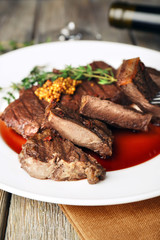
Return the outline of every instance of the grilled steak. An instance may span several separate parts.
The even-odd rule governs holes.
[[[112,67],[114,66],[109,65],[109,64],[103,61],[94,61],[91,63],[90,64],[93,70],[96,70],[98,68],[102,69],[111,68],[113,72],[114,76],[116,73],[116,69]]]
[[[153,68],[149,67],[147,67],[147,70],[149,74],[152,79],[156,84],[159,88],[159,92],[160,90],[160,71],[157,70]]]
[[[78,111],[80,106],[81,98],[84,95],[88,95],[98,97],[101,99],[108,99],[114,102],[123,103],[121,104],[128,102],[128,100],[127,98],[122,91],[120,91],[116,84],[106,85],[100,85],[96,79],[89,81],[86,80],[82,82],[83,83],[79,85],[78,84],[77,89],[74,95],[63,95],[61,99],[61,104],[75,111]],[[115,74],[116,72],[116,70],[112,67],[106,63],[102,61],[96,61],[90,64],[94,70],[98,68],[104,69],[107,68],[112,68],[113,73]]]
[[[141,109],[145,112],[151,113],[152,114],[154,118],[160,118],[160,107],[150,104],[150,102],[159,90],[159,88],[156,84],[151,78],[144,65],[140,60],[139,58],[135,58],[135,59],[124,60],[122,64],[117,72],[117,77],[118,81],[117,83],[120,88],[129,99],[134,103],[138,105],[140,109]]]
[[[4,111],[1,116],[1,119],[5,122],[8,127],[10,127],[25,138],[32,136],[38,131],[41,125],[42,120],[44,116],[45,108],[45,102],[39,100],[39,99],[34,93],[35,88],[33,86],[33,88],[26,90],[24,90],[21,94],[19,98],[10,104],[8,106]]]
[[[61,136],[71,141],[75,144],[79,146],[88,148],[95,152],[99,153],[100,156],[104,157],[112,155],[112,145],[113,139],[111,131],[107,128],[106,124],[103,123],[95,120],[91,120],[81,117],[78,113],[71,111],[63,106],[59,104],[54,103],[47,107],[46,112],[47,119],[49,123],[52,128],[58,131]]]
[[[119,127],[137,130],[147,131],[152,115],[150,114],[144,114],[132,108],[126,107],[112,102],[108,100],[102,100],[98,98],[89,96],[83,96],[81,102],[80,113],[86,116],[97,119],[102,120],[112,125],[118,126]]]
[[[36,88],[35,86],[30,89],[21,91],[19,99],[16,100],[12,103],[6,108],[0,118],[5,122],[7,126],[13,128],[14,130],[25,138],[27,138],[34,135],[39,129],[43,120],[44,112],[45,112],[45,108],[48,103],[39,99],[34,93]],[[78,86],[75,94],[71,96],[72,95],[63,95],[61,99],[61,104],[69,108],[70,109],[78,111],[80,103],[81,97],[82,95],[86,95],[97,96],[103,99],[110,99],[114,101],[118,101],[119,99],[123,99],[122,95],[120,91],[117,86],[113,84],[111,85],[104,85],[102,86],[98,84],[96,80],[92,81],[87,81],[87,80]],[[94,69],[98,67],[99,69],[100,67],[105,68],[110,67],[109,65],[103,62],[95,62],[91,65],[94,65]],[[112,72],[115,72],[114,68]]]
[[[91,184],[97,183],[100,179],[104,179],[105,175],[105,170],[99,165],[95,159],[88,154],[84,153],[81,149],[77,147],[68,140],[62,139],[57,133],[47,129],[40,133],[36,134],[32,137],[27,140],[26,144],[24,144],[21,153],[19,154],[19,158],[22,168],[30,174],[30,176],[40,179],[52,179],[58,181],[60,181],[69,180],[67,181],[83,179],[87,178],[88,182]]]

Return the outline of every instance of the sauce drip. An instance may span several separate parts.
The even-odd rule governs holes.
[[[15,152],[19,154],[20,153],[22,149],[22,145],[25,144],[26,140],[27,139],[25,139],[20,135],[16,133],[13,129],[7,127],[4,122],[0,120],[0,133],[3,139],[11,149],[15,151]]]
[[[160,127],[155,126],[150,124],[148,132],[133,132],[129,130],[116,129],[112,129],[114,137],[113,150],[113,154],[110,158],[102,159],[96,154],[87,150],[86,151],[96,158],[99,163],[108,171],[111,171],[123,169],[134,166],[149,160],[156,156],[160,153]],[[15,152],[20,153],[22,146],[26,141],[26,140],[10,128],[6,127],[6,125],[0,120],[0,132],[4,140]]]

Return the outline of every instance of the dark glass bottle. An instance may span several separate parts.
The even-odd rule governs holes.
[[[110,25],[119,28],[125,28],[138,30],[152,32],[160,33],[160,6],[141,5],[135,4],[131,4],[123,2],[115,2],[110,6],[108,17]]]

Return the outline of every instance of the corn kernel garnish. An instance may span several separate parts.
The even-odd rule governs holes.
[[[74,94],[75,90],[76,90],[76,86],[83,82],[79,80],[72,79],[69,77],[66,78],[60,77],[53,82],[51,80],[47,80],[43,85],[43,86],[36,89],[35,93],[39,98],[41,100],[43,99],[49,102],[53,101],[54,100],[58,102],[60,100],[61,94],[67,94],[71,95]]]

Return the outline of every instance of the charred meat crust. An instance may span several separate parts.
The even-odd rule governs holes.
[[[147,113],[151,113],[153,115],[153,119],[160,118],[160,107],[155,105],[150,104],[150,102],[155,95],[156,95],[159,90],[159,88],[156,83],[152,80],[145,66],[140,60],[139,58],[135,58],[135,59],[124,60],[117,72],[117,77],[118,81],[117,84],[124,93],[131,101],[132,102],[138,105],[141,110]]]
[[[75,144],[79,146],[87,148],[91,150],[100,154],[100,156],[104,157],[109,156],[112,154],[112,147],[113,137],[111,131],[107,128],[106,124],[91,119],[87,119],[83,117],[81,117],[78,113],[71,111],[60,104],[56,103],[51,103],[46,109],[46,117],[47,121],[49,124],[53,129],[57,130],[62,137],[68,139]]]
[[[29,136],[33,136],[36,132],[37,133],[41,125],[42,120],[44,117],[45,108],[45,104],[42,100],[41,102],[34,93],[34,86],[33,88],[25,90],[21,93],[19,98],[10,104],[8,106],[4,111],[1,116],[1,119],[5,122],[8,127],[10,127],[25,138],[28,138]]]
[[[134,109],[117,104],[107,100],[102,100],[98,98],[89,96],[83,96],[81,102],[80,112],[82,115],[97,119],[102,120],[110,124],[118,127],[132,129],[136,130],[147,131],[152,115],[150,114],[144,114]]]
[[[21,152],[19,155],[19,159],[22,168],[30,174],[30,176],[40,179],[50,179],[58,181],[62,181],[67,180],[69,181],[74,180],[87,179],[90,184],[94,184],[101,180],[105,178],[105,171],[97,161],[92,157],[88,154],[84,153],[81,149],[77,147],[68,140],[62,138],[56,133],[48,129],[36,134],[27,140],[26,144],[24,144]]]
[[[24,137],[28,139],[19,155],[19,159],[22,167],[32,176],[41,179],[51,179],[59,181],[68,180],[77,180],[87,178],[90,184],[94,184],[105,177],[105,171],[95,159],[72,143],[80,145],[80,140],[84,143],[81,145],[87,147],[90,143],[90,149],[97,152],[104,157],[112,154],[112,145],[113,139],[111,131],[107,128],[106,124],[96,119],[99,119],[115,126],[139,130],[146,131],[153,114],[155,122],[160,122],[160,111],[158,106],[152,106],[149,102],[159,89],[156,84],[152,81],[151,76],[159,77],[159,72],[149,69],[149,74],[140,59],[136,58],[137,59],[125,60],[117,72],[118,83],[110,85],[99,85],[96,79],[89,81],[84,81],[78,86],[74,95],[63,95],[61,99],[61,104],[74,111],[78,111],[81,102],[80,113],[86,116],[96,118],[90,119],[68,110],[67,111],[61,105],[57,105],[51,109],[48,107],[46,111],[46,116],[48,120],[45,125],[46,129],[51,125],[61,133],[62,137],[56,132],[50,129],[41,130],[41,128],[44,118],[45,109],[48,103],[44,101],[40,101],[34,93],[36,87],[35,86],[30,89],[21,91],[19,99],[16,100],[7,107],[0,117],[6,124]],[[152,114],[144,114],[131,108],[114,103],[114,102],[122,104],[132,102],[137,104],[144,112],[148,112]],[[92,69],[112,67],[101,61],[91,63]],[[61,132],[55,125],[57,120],[57,126],[64,121],[66,125],[71,127],[71,132],[66,133],[60,124]],[[93,144],[85,137],[89,134],[92,138]],[[84,134],[77,139],[76,138],[81,131]],[[73,125],[76,126],[77,132],[74,134]],[[117,70],[112,68],[115,75]],[[70,137],[74,137],[75,141]]]
[[[45,108],[48,103],[44,101],[38,99],[38,97],[34,93],[34,91],[38,87],[34,86],[30,89],[20,91],[20,97],[12,103],[6,108],[0,118],[5,122],[8,127],[10,127],[25,138],[27,138],[34,135],[39,129],[43,120],[44,112],[45,112]],[[96,80],[87,82],[87,80],[81,84],[77,87],[77,91],[73,96],[69,95],[63,95],[61,99],[61,104],[73,110],[78,111],[80,103],[81,96],[89,94],[95,96],[97,96],[103,99],[109,98],[114,101],[118,100],[121,94],[120,91],[116,85],[100,86]],[[95,67],[99,67],[103,65],[103,67],[108,67],[108,64],[101,62],[96,62]]]
[[[160,71],[156,69],[150,67],[146,67],[147,71],[154,82],[155,82],[159,89],[158,90],[159,92],[160,88]]]
[[[108,99],[114,102],[123,103],[121,104],[128,102],[128,100],[126,96],[124,94],[119,88],[116,84],[106,85],[99,85],[97,79],[94,79],[90,81],[83,81],[82,84],[78,85],[76,91],[73,96],[63,95],[62,97],[60,103],[61,101],[61,104],[75,111],[79,111],[79,106],[81,101],[81,97],[84,95],[88,95],[98,97],[101,99]],[[98,68],[104,69],[109,67],[110,69],[111,67],[114,74],[115,75],[116,74],[116,70],[113,67],[102,61],[95,61],[90,64],[94,70]]]
[[[110,99],[111,101],[120,102],[124,101],[124,94],[122,93],[121,92],[116,85],[112,84],[113,85],[104,85],[100,86],[95,79],[88,82],[87,80],[85,81],[84,81],[79,85],[78,85],[74,95],[69,95],[71,96],[65,95],[63,95],[60,100],[61,104],[73,110],[74,111],[78,111],[81,99],[82,96],[85,95],[95,96],[100,98],[103,99]]]

